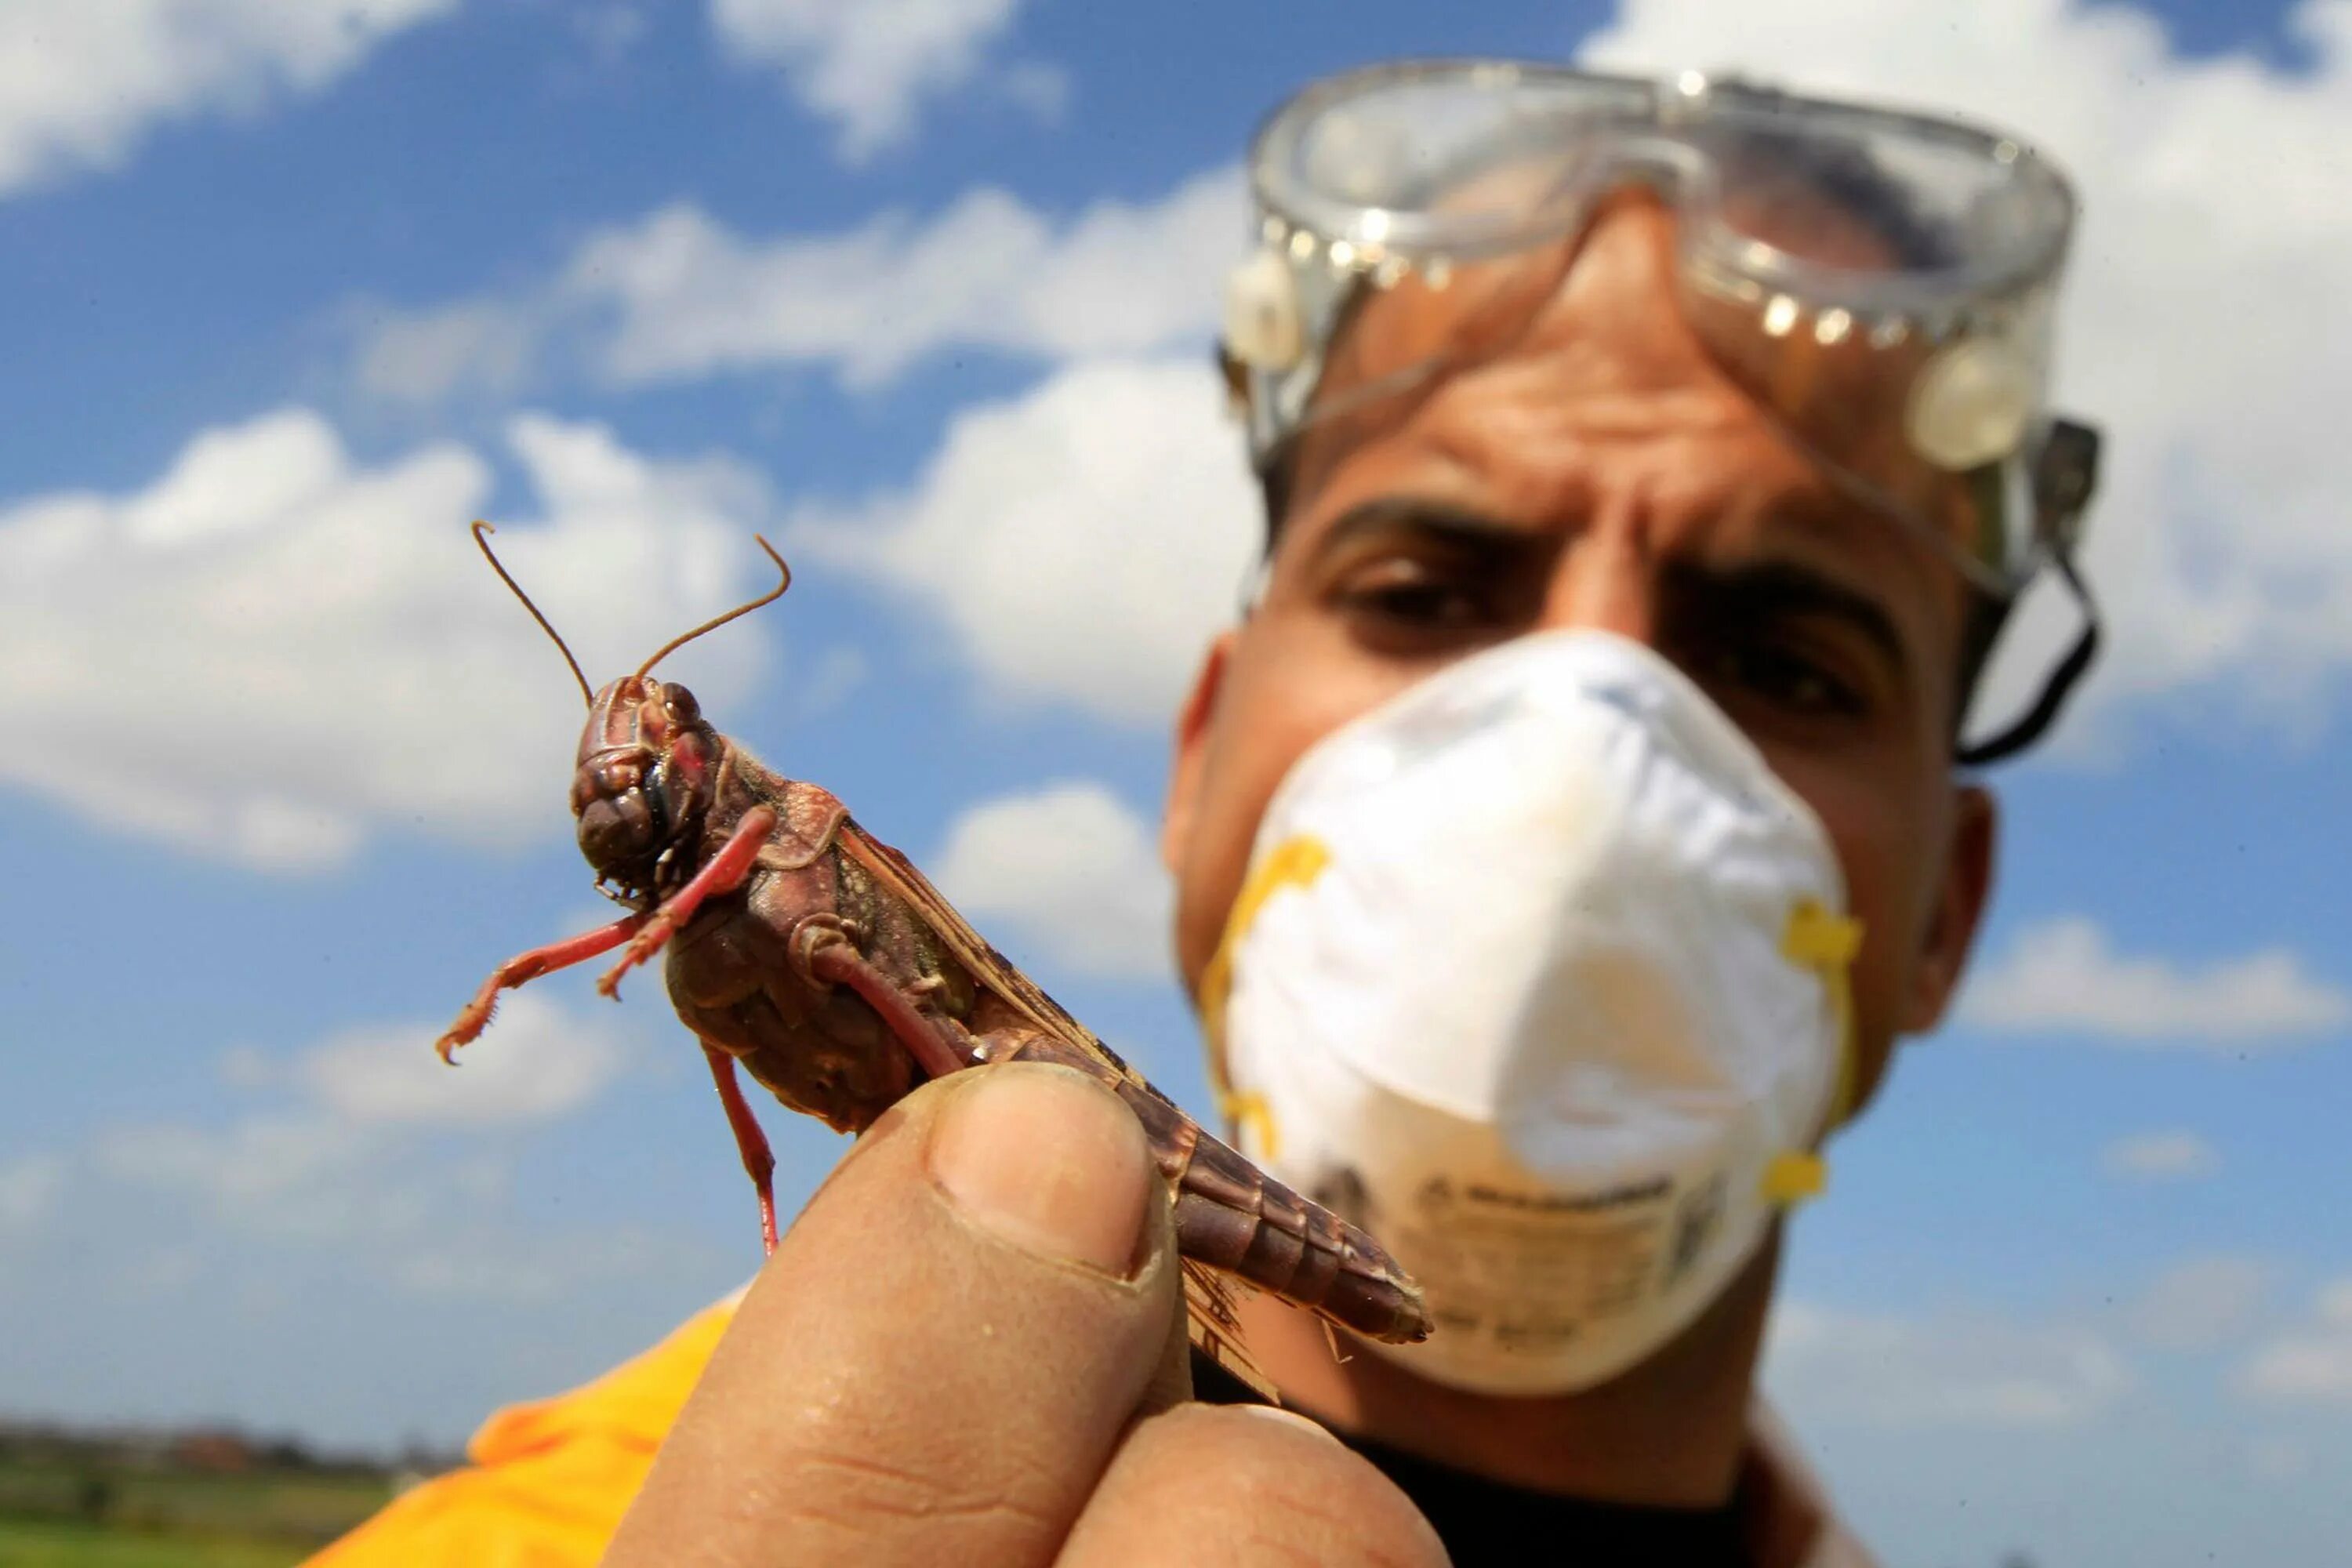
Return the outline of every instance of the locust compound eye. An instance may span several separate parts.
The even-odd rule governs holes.
[[[620,794],[593,798],[580,811],[576,826],[579,844],[589,863],[601,871],[616,873],[653,852],[660,837],[659,796],[635,786]]]
[[[698,703],[691,692],[682,685],[675,683],[665,683],[661,689],[662,700],[672,721],[680,726],[690,725],[698,721],[699,715]]]

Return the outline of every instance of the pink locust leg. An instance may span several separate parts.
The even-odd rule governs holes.
[[[772,808],[761,804],[748,809],[725,846],[680,889],[654,911],[636,933],[622,961],[599,979],[596,989],[604,995],[617,999],[620,979],[628,970],[645,963],[689,921],[704,900],[731,891],[740,885],[776,825],[778,816]]]
[[[887,977],[862,958],[845,939],[826,942],[809,954],[810,972],[822,981],[847,985],[874,1009],[911,1055],[928,1079],[940,1078],[971,1065],[958,1057],[934,1027]]]
[[[757,1192],[764,1254],[772,1255],[779,1242],[772,1190],[773,1156],[763,1131],[743,1097],[735,1072],[735,1058],[706,1043],[704,1050],[747,1173],[751,1177]]]
[[[583,962],[612,949],[633,936],[648,917],[635,913],[598,929],[518,954],[494,972],[436,1046],[444,1061],[455,1066],[454,1050],[476,1039],[488,1024],[499,993],[547,973]]]

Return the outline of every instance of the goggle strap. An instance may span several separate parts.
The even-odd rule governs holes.
[[[1980,767],[2005,759],[2036,742],[2053,721],[2072,690],[2094,662],[2101,642],[2102,626],[2095,599],[2077,570],[2069,550],[2061,545],[2051,550],[2049,558],[2072,592],[2083,615],[2084,626],[2072,647],[2053,669],[2032,706],[2015,721],[1989,739],[1955,749],[1955,760],[1963,766]]]

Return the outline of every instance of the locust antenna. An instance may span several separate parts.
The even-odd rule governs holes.
[[[789,566],[763,536],[755,535],[756,542],[780,569],[780,581],[772,590],[697,626],[667,643],[647,658],[635,673],[642,679],[663,658],[680,647],[714,629],[775,601],[789,588],[792,577]]]
[[[495,571],[559,648],[580,687],[586,705],[593,710],[594,704],[593,690],[568,647],[548,620],[499,561],[490,548],[486,536],[496,531],[493,525],[478,520],[472,524],[472,531],[478,546]]]

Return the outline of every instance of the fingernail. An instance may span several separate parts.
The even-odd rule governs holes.
[[[1124,1279],[1133,1271],[1151,1176],[1142,1130],[1133,1115],[1108,1092],[1072,1069],[1036,1064],[1009,1064],[975,1069],[976,1080],[949,1100],[932,1133],[929,1153],[935,1178],[964,1213],[982,1227],[1025,1251]]]
[[[1305,1431],[1325,1441],[1336,1443],[1340,1441],[1337,1436],[1319,1423],[1306,1415],[1285,1408],[1258,1404],[1243,1404],[1228,1407],[1249,1415],[1276,1422]]]

